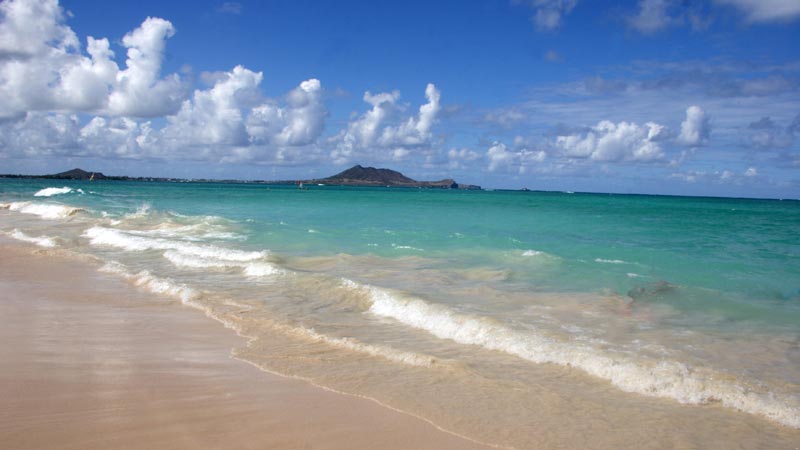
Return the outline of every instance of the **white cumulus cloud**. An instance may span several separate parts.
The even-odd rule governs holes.
[[[492,172],[500,170],[522,174],[526,172],[531,165],[543,162],[547,157],[546,151],[538,150],[529,150],[525,148],[519,149],[509,149],[503,142],[496,142],[487,150],[486,157],[488,161],[488,170]]]
[[[701,107],[693,105],[687,108],[686,113],[686,118],[681,124],[681,130],[677,139],[679,143],[689,146],[695,147],[704,145],[707,143],[710,133],[710,129],[709,120],[705,112]]]
[[[641,125],[634,123],[624,122],[614,123],[610,121],[602,121],[586,132],[557,137],[555,143],[556,148],[560,150],[563,156],[571,158],[613,162],[620,161],[638,161],[643,162],[660,160],[665,156],[660,144],[666,135],[664,126],[651,122]]]
[[[147,18],[140,27],[122,37],[122,45],[127,48],[126,68],[121,70],[116,63],[108,39],[87,37],[86,51],[88,56],[83,53],[77,36],[65,23],[65,15],[56,0],[10,0],[0,4],[0,98],[5,99],[0,105],[0,118],[18,118],[30,111],[56,111],[70,113],[95,113],[107,115],[153,117],[176,112],[185,94],[185,86],[176,74],[160,79],[160,73],[166,39],[175,33],[171,22],[158,18]]]
[[[116,73],[115,87],[109,98],[109,112],[113,115],[148,117],[158,116],[176,111],[184,95],[182,84],[178,76],[174,74],[162,79],[158,78],[163,58],[166,39],[176,33],[170,21],[159,18],[148,17],[137,29],[123,37],[122,42],[127,49],[126,69]]]
[[[397,122],[396,118],[403,112],[398,102],[401,94],[397,91],[374,94],[366,91],[362,99],[373,107],[371,109],[349,123],[347,127],[332,139],[336,146],[330,156],[336,163],[341,164],[350,161],[364,151],[379,150],[389,150],[390,159],[401,160],[410,155],[410,149],[422,147],[430,145],[432,138],[432,128],[441,109],[440,99],[441,94],[434,84],[428,83],[425,92],[427,102],[419,107],[418,114]]]

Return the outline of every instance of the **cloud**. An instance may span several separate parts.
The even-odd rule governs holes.
[[[640,0],[638,4],[638,10],[637,14],[626,18],[628,25],[638,31],[644,34],[653,34],[663,30],[670,26],[682,23],[681,19],[671,16],[668,11],[674,3],[670,0]]]
[[[79,44],[77,37],[71,29],[63,24],[64,18],[63,10],[58,4],[57,0],[47,0],[45,1],[7,1],[0,4],[0,12],[4,19],[0,24],[0,59],[14,58],[25,59],[51,53],[55,50],[63,52],[77,48]]]
[[[556,137],[555,146],[564,157],[571,158],[611,162],[626,161],[649,162],[663,159],[664,153],[659,142],[666,137],[664,126],[651,122],[641,125],[635,123],[623,122],[615,123],[606,120],[601,122],[584,133]]]
[[[271,144],[279,146],[301,146],[313,143],[322,133],[327,112],[321,99],[322,90],[320,81],[316,79],[311,79],[303,82],[286,96],[287,105],[282,107],[274,103],[265,103],[253,108],[246,122],[246,128],[252,142],[256,144]]]
[[[241,3],[237,2],[223,2],[217,9],[218,12],[222,13],[238,15],[242,13],[243,7]]]
[[[545,60],[549,62],[558,63],[563,62],[563,57],[557,52],[556,51],[551,49],[546,52],[543,56]]]
[[[184,101],[178,113],[167,118],[168,124],[163,130],[164,139],[175,147],[183,146],[209,146],[220,145],[225,146],[248,145],[248,135],[244,121],[243,106],[252,105],[259,94],[257,89],[262,79],[262,73],[257,73],[237,65],[232,71],[227,73],[209,89],[195,91],[191,100]]]
[[[716,4],[729,5],[734,7],[744,14],[747,21],[753,23],[786,22],[794,20],[800,17],[800,2],[793,0],[715,0]]]
[[[766,150],[784,148],[790,147],[794,140],[795,122],[797,118],[785,129],[776,124],[769,116],[765,116],[760,119],[749,124],[747,128],[750,132],[749,139],[749,143],[752,148],[759,150]]]
[[[800,113],[798,113],[794,118],[790,125],[787,128],[787,133],[793,136],[796,135],[800,135]]]
[[[217,76],[215,84],[207,90],[196,90],[191,100],[184,101],[178,113],[167,118],[168,123],[156,138],[159,144],[179,153],[185,147],[193,147],[201,151],[200,155],[215,156],[231,161],[239,161],[263,158],[269,160],[284,160],[297,156],[291,148],[310,145],[316,142],[323,130],[327,111],[322,101],[322,86],[318,79],[310,79],[302,82],[285,96],[282,101],[263,99],[259,87],[263,77],[263,73],[252,71],[242,66],[237,66],[232,70]]]
[[[166,39],[174,35],[175,31],[171,23],[164,19],[148,17],[140,27],[124,36],[122,42],[127,49],[126,69],[116,73],[116,84],[109,97],[108,113],[115,115],[145,117],[153,117],[175,112],[185,94],[180,78],[175,73],[163,79],[158,79],[163,58]]]
[[[395,125],[386,123],[402,112],[402,108],[397,103],[400,97],[399,91],[373,94],[368,91],[362,96],[365,102],[372,105],[371,109],[349,123],[347,127],[331,140],[337,146],[331,154],[332,159],[338,164],[346,163],[365,151],[385,149],[391,150],[392,160],[403,159],[410,154],[409,149],[431,145],[432,128],[441,109],[440,99],[441,95],[434,84],[428,83],[425,92],[427,102],[420,107],[416,117],[412,116]]]
[[[703,109],[698,106],[689,106],[686,111],[686,118],[681,124],[681,130],[677,139],[679,143],[689,146],[694,147],[705,145],[708,141],[711,130],[708,117]]]
[[[155,150],[149,121],[142,124],[128,118],[113,118],[93,117],[85,126],[80,129],[79,136],[79,142],[81,147],[87,154],[130,159],[141,159],[144,155],[144,149]]]
[[[12,0],[0,4],[0,98],[5,99],[0,106],[0,118],[19,118],[29,111],[52,111],[145,117],[153,117],[175,112],[186,94],[185,86],[176,74],[159,79],[166,39],[175,33],[170,21],[148,17],[139,27],[122,38],[122,44],[127,50],[126,68],[122,71],[113,60],[114,55],[107,38],[87,38],[86,50],[89,56],[82,54],[77,36],[65,23],[64,13],[55,0]]]
[[[543,162],[547,157],[546,152],[541,150],[535,151],[524,148],[515,150],[510,150],[503,142],[496,142],[486,151],[486,158],[489,162],[487,167],[490,172],[501,170],[508,172],[523,174],[528,170],[529,166]]]
[[[292,162],[305,155],[311,161],[316,155],[302,149],[314,144],[322,132],[327,111],[323,104],[321,83],[315,79],[306,80],[281,99],[264,99],[259,88],[263,75],[238,65],[233,70],[214,75],[215,83],[207,89],[196,89],[191,98],[185,100],[175,114],[166,116],[166,125],[156,129],[150,121],[138,121],[128,117],[108,116],[93,116],[82,127],[76,114],[29,112],[21,119],[0,123],[0,141],[9,154],[18,157],[38,157],[54,154],[132,159],[197,160],[219,162],[268,161],[278,163]]]
[[[701,171],[691,170],[683,172],[678,172],[670,174],[667,178],[680,180],[687,183],[692,183],[733,184],[740,185],[756,179],[761,176],[756,167],[749,167],[740,173],[730,170]]]
[[[446,155],[447,157],[447,165],[448,169],[455,170],[468,168],[469,164],[480,159],[482,155],[470,149],[464,148],[459,149],[453,148],[448,151]]]
[[[80,154],[79,138],[80,128],[78,117],[73,114],[67,114],[32,112],[26,114],[22,120],[2,123],[0,127],[0,141],[3,145],[3,153],[8,156],[27,157],[45,157],[71,155]]]
[[[531,19],[538,31],[552,31],[560,27],[563,16],[569,14],[576,5],[578,0],[515,0],[515,3],[521,3],[525,4],[535,12]]]

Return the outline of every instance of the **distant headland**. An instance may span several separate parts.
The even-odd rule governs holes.
[[[480,186],[468,184],[461,184],[452,179],[445,179],[437,181],[417,181],[391,169],[368,167],[357,165],[330,177],[315,179],[269,181],[261,180],[240,180],[192,179],[148,177],[108,176],[100,172],[91,172],[78,168],[56,174],[44,175],[30,175],[0,174],[0,178],[47,179],[66,180],[85,180],[148,181],[179,182],[198,182],[241,183],[279,185],[303,183],[309,185],[359,186],[370,187],[406,187],[448,189],[458,189],[481,190]]]

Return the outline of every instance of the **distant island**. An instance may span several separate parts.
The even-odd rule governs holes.
[[[461,184],[452,179],[445,179],[437,181],[417,181],[406,176],[399,172],[383,168],[365,167],[357,165],[328,178],[301,180],[287,180],[273,181],[255,180],[251,181],[239,180],[192,179],[149,177],[107,176],[100,172],[89,172],[79,168],[55,174],[45,175],[22,175],[8,174],[0,175],[0,178],[8,178],[74,180],[158,181],[169,182],[206,182],[229,183],[249,183],[275,185],[294,184],[349,186],[367,186],[403,187],[481,190],[480,186],[468,184]]]
[[[356,165],[344,171],[332,176],[326,178],[320,179],[309,180],[308,183],[324,184],[347,186],[370,186],[413,187],[432,188],[455,189],[480,189],[480,186],[465,184],[460,184],[452,179],[445,179],[437,181],[417,181],[410,178],[397,171],[382,168],[364,167],[360,165]]]

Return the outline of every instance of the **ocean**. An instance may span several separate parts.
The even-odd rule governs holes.
[[[312,186],[308,188],[244,184],[97,181],[93,182],[5,179],[0,180],[0,234],[50,251],[94,261],[102,272],[128,280],[131,288],[154,292],[154,301],[176,301],[201,310],[247,338],[247,345],[234,350],[234,356],[271,372],[301,378],[329,389],[365,397],[424,419],[447,431],[500,447],[533,448],[571,441],[573,446],[602,448],[635,441],[686,447],[681,432],[696,437],[706,433],[743,442],[756,433],[761,443],[779,446],[797,438],[800,427],[800,201],[600,194]],[[625,442],[606,431],[625,428]]]

